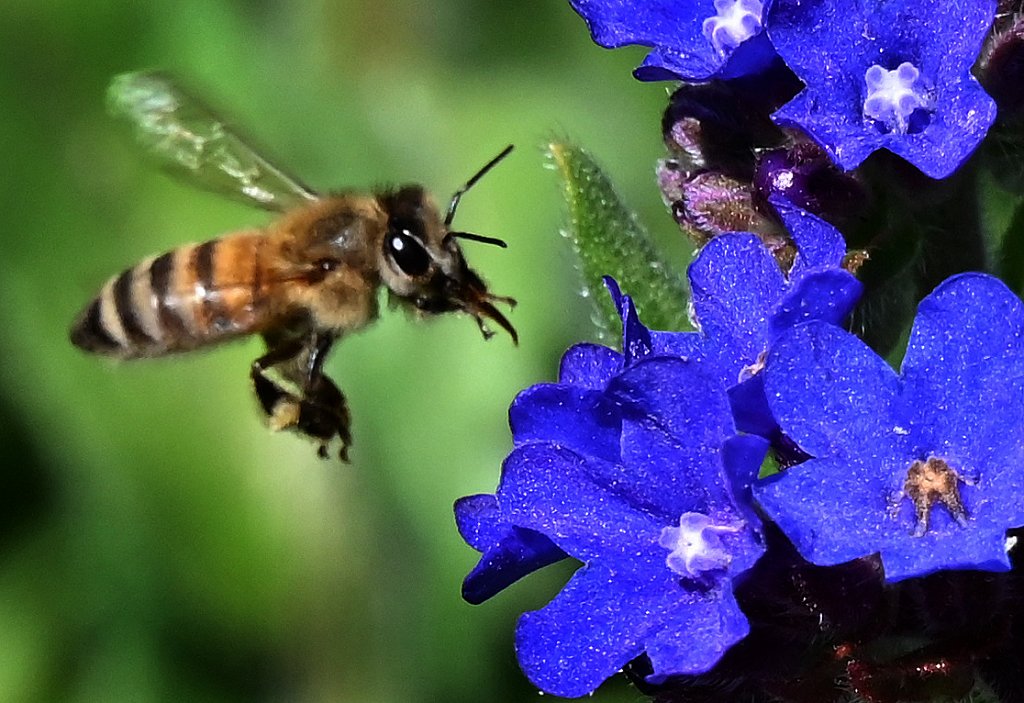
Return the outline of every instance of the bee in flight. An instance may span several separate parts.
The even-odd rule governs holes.
[[[394,300],[427,316],[459,310],[474,317],[486,339],[493,334],[484,321],[492,320],[518,342],[514,328],[493,302],[516,303],[510,298],[493,295],[465,261],[457,240],[464,239],[505,246],[501,240],[450,229],[461,196],[513,149],[509,146],[477,172],[451,199],[443,216],[429,194],[417,184],[369,193],[350,191],[319,195],[266,160],[198,100],[162,73],[133,73],[115,77],[107,96],[112,114],[128,121],[142,145],[166,166],[205,188],[230,195],[280,215],[266,228],[236,232],[147,258],[109,279],[72,325],[70,339],[78,348],[126,360],[188,351],[250,334],[261,334],[268,350],[252,363],[250,373],[257,398],[273,429],[292,429],[317,441],[322,458],[336,436],[341,442],[340,456],[345,462],[351,441],[350,417],[344,395],[322,369],[330,349],[343,335],[367,325],[378,316],[378,291],[383,284]]]

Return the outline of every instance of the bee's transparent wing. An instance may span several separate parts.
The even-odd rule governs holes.
[[[129,123],[139,144],[166,168],[203,188],[234,197],[267,210],[282,211],[301,203],[317,199],[316,194],[269,162],[199,100],[180,87],[172,77],[160,72],[140,72],[119,75],[113,79],[107,94],[108,108],[112,115]]]

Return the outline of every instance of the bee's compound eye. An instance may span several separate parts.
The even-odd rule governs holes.
[[[393,231],[388,234],[387,246],[391,257],[398,267],[406,274],[410,276],[419,276],[427,272],[430,265],[430,257],[418,240],[403,230],[398,232]]]

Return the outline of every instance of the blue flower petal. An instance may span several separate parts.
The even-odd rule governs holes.
[[[817,320],[838,326],[845,320],[860,298],[863,290],[862,284],[850,272],[837,268],[806,272],[786,293],[773,311],[770,320],[770,330],[773,337],[803,322]]]
[[[947,280],[921,302],[912,331],[902,370],[907,395],[916,399],[914,425],[920,429],[919,442],[935,451],[954,456],[965,465],[985,463],[987,458],[1018,441],[1024,428],[1024,396],[1018,395],[1019,378],[1024,375],[1024,304],[999,280],[983,274],[963,274]],[[994,423],[990,417],[993,408],[999,408],[1000,420]]]
[[[1007,522],[1005,512],[997,507],[996,516],[990,511],[978,512],[986,500],[969,487],[965,487],[962,491],[969,515],[967,528],[962,527],[952,520],[947,512],[941,507],[932,508],[932,519],[927,533],[915,536],[906,526],[913,525],[913,512],[908,503],[903,503],[897,522],[900,527],[880,549],[886,580],[892,582],[925,575],[941,570],[965,569],[995,571],[1008,571],[1011,565],[1006,549],[1006,529],[1008,525],[1024,524],[1024,518],[1018,506],[1015,522]],[[1005,500],[1006,494],[1001,494],[998,500]]]
[[[509,420],[515,445],[538,441],[551,441],[583,454],[587,454],[613,462],[618,461],[620,453],[619,438],[621,431],[621,419],[617,407],[601,392],[554,384],[538,384],[523,391],[515,398],[509,410]]]
[[[778,429],[778,425],[773,415],[765,395],[764,374],[760,372],[729,388],[728,393],[730,404],[737,429],[743,432],[765,437],[773,437]]]
[[[724,61],[715,53],[701,50],[696,53],[689,53],[668,47],[656,46],[634,72],[634,76],[641,81],[683,80],[697,82],[710,79],[727,80],[765,73],[779,58],[768,35],[762,33],[744,42]]]
[[[975,491],[964,489],[966,502],[968,494],[978,493],[978,503],[969,512],[975,520],[992,519],[1006,527],[1022,523],[1024,477],[1015,467],[1024,461],[1024,304],[999,280],[983,274],[961,274],[946,281],[921,302],[902,367],[906,394],[913,399],[913,423],[920,453],[927,452],[944,458],[969,480],[976,479],[980,483]]]
[[[676,357],[686,361],[704,361],[708,355],[702,335],[696,332],[669,332],[651,330],[652,354],[656,356],[667,356]]]
[[[585,344],[572,349],[563,360],[560,384],[537,385],[518,396],[509,412],[516,446],[506,459],[496,496],[468,498],[457,505],[459,524],[467,540],[486,551],[464,585],[465,597],[475,602],[489,597],[526,573],[568,555],[586,564],[548,608],[524,616],[516,636],[520,662],[531,679],[549,693],[581,696],[649,647],[655,666],[654,678],[706,671],[749,627],[731,595],[732,579],[752,567],[764,552],[759,519],[749,501],[749,489],[768,445],[763,439],[736,435],[719,366],[707,359],[707,341],[695,333],[650,333],[640,322],[630,300],[611,280],[608,287],[624,319],[626,357]]]
[[[754,510],[751,495],[752,488],[758,477],[762,463],[766,456],[771,443],[762,436],[748,434],[734,436],[726,440],[722,453],[724,467],[737,506],[750,525],[756,525],[761,521]],[[748,563],[734,557],[732,567],[738,573],[752,566],[763,550],[762,545],[757,555],[751,554],[753,560]]]
[[[946,109],[936,112],[929,126],[921,133],[901,136],[887,135],[883,147],[918,167],[926,175],[938,179],[947,177],[960,167],[980,145],[996,117],[997,109],[995,102],[971,75],[963,78],[949,89],[939,91],[936,101]]]
[[[646,651],[656,674],[648,677],[650,683],[659,683],[671,675],[700,673],[708,671],[720,659],[727,649],[747,635],[750,629],[749,622],[738,606],[731,590],[726,589],[713,600],[689,602],[687,608],[681,608],[667,613],[661,630],[648,641]]]
[[[495,496],[488,494],[477,494],[459,499],[454,505],[457,528],[464,541],[476,550],[482,552],[496,546],[505,536],[509,524],[501,517]]]
[[[639,317],[631,297],[622,293],[616,280],[609,276],[604,276],[603,280],[621,317],[622,325],[622,348],[626,366],[649,355],[652,350],[652,343],[650,331],[640,322]]]
[[[845,254],[845,242],[833,226],[777,198],[773,202],[801,249],[787,279],[773,256],[755,235],[744,233],[723,234],[709,242],[691,265],[688,272],[696,318],[702,330],[704,342],[703,356],[710,357],[720,370],[722,381],[728,386],[738,429],[771,437],[777,434],[777,425],[764,398],[758,395],[762,385],[750,382],[775,337],[801,322],[817,319],[838,325],[846,318],[861,295],[862,287],[855,277],[839,267]]]
[[[701,364],[668,357],[655,357],[639,363],[623,372],[609,385],[608,394],[617,401],[624,418],[648,423],[658,428],[679,443],[685,442],[700,449],[695,454],[703,454],[706,447],[718,447],[725,438],[735,433],[724,388]],[[663,472],[673,471],[672,467],[664,467]],[[653,477],[660,480],[668,475]]]
[[[478,563],[463,581],[462,594],[465,601],[478,605],[529,573],[566,558],[566,554],[542,534],[510,525],[501,514],[494,495],[476,495],[461,499],[455,503],[456,521],[460,534],[466,542],[482,553]]]
[[[590,693],[606,679],[619,671],[631,660],[643,652],[645,639],[654,631],[659,630],[666,614],[686,607],[685,592],[678,585],[678,576],[665,568],[640,571],[609,569],[599,563],[580,568],[558,595],[544,609],[523,614],[516,629],[516,653],[523,671],[532,682],[544,691],[558,696],[577,697]]]
[[[883,478],[884,470],[877,466],[883,460],[878,456],[873,463],[850,462],[839,458],[812,459],[765,479],[754,487],[754,496],[761,507],[784,532],[805,559],[820,565],[834,565],[878,552],[878,545],[889,542],[891,533],[900,528],[895,521],[886,519],[890,509],[889,498],[894,493],[893,486]],[[868,514],[877,515],[877,520],[867,519]]]
[[[894,371],[858,338],[838,328],[819,322],[810,322],[795,328],[777,341],[769,355],[765,373],[766,394],[775,416],[785,432],[806,452],[818,457],[837,456],[866,461],[870,454],[892,454],[892,448],[908,430],[899,399],[899,381]]]
[[[790,283],[795,282],[804,276],[806,272],[821,268],[840,268],[847,251],[846,243],[840,232],[826,221],[794,205],[786,198],[776,195],[769,198],[770,202],[797,246],[798,251],[789,275]]]
[[[583,561],[600,559],[607,563],[628,563],[641,552],[665,558],[656,542],[664,524],[643,510],[643,498],[636,498],[628,469],[591,457],[581,456],[567,449],[548,444],[527,444],[516,449],[505,459],[501,481],[496,495],[504,513],[512,524],[544,533],[566,553]]]
[[[722,67],[720,60],[714,54],[692,54],[679,51],[666,47],[655,47],[645,58],[641,64],[633,72],[634,76],[639,80],[647,82],[679,80],[683,77],[700,76],[712,76],[718,73]],[[686,78],[686,80],[701,80],[697,78]]]
[[[902,367],[902,374],[911,392],[932,395],[938,386],[946,387],[950,396],[954,397],[969,390],[974,380],[968,374],[976,374],[988,360],[995,358],[1020,358],[1024,352],[1024,305],[999,279],[983,274],[967,273],[946,280],[920,303]]]
[[[702,332],[712,345],[711,353],[717,353],[721,367],[735,374],[730,381],[736,383],[743,367],[754,362],[767,341],[770,310],[783,295],[785,288],[785,279],[776,261],[754,234],[732,233],[718,236],[705,245],[688,269],[693,303]]]
[[[934,509],[929,530],[923,535],[913,534],[914,521],[912,508],[904,502],[898,515],[893,515],[893,500],[896,494],[892,481],[887,479],[904,475],[910,459],[894,460],[881,467],[834,458],[810,460],[767,479],[755,486],[754,493],[758,503],[791,540],[803,557],[816,564],[825,566],[838,564],[875,553],[881,554],[887,581],[893,582],[911,577],[922,576],[940,569],[981,569],[1004,571],[1010,567],[1005,550],[1005,526],[965,529],[956,524],[942,508]],[[970,511],[976,506],[975,501],[968,501],[964,495]]]
[[[970,73],[995,12],[996,0],[973,0],[951,4],[942,0],[872,0],[854,5],[842,0],[778,0],[771,10],[768,31],[782,58],[808,87],[773,116],[780,125],[802,127],[843,169],[854,169],[872,152],[883,147],[903,157],[933,178],[944,178],[957,169],[977,147],[995,117],[995,106]],[[919,70],[933,106],[923,129],[885,131],[864,116],[865,76],[871,65],[892,69],[907,61]]]
[[[637,364],[618,377],[609,387],[609,394],[618,400],[622,408],[622,461],[629,469],[633,500],[647,511],[660,517],[663,525],[678,520],[679,514],[689,511],[727,513],[719,522],[731,522],[733,498],[725,481],[722,459],[717,450],[727,438],[735,434],[725,391],[718,379],[706,374],[698,365],[668,358],[654,358]]]
[[[680,2],[676,0],[654,0],[643,3],[637,3],[630,0],[569,0],[572,7],[586,21],[595,42],[607,48],[615,48],[630,44],[640,44],[650,46],[665,46],[708,43],[703,38],[701,22],[707,13],[700,10],[699,3]]]
[[[608,347],[587,343],[581,343],[573,346],[566,351],[561,360],[559,372],[559,383],[591,390],[603,390],[614,376],[620,372],[623,366],[623,356]]]
[[[629,44],[637,44],[654,48],[634,74],[641,80],[682,80],[699,81],[715,77],[725,79],[762,72],[777,55],[766,34],[762,32],[743,42],[728,57],[719,53],[703,34],[703,21],[716,13],[712,2],[683,2],[672,0],[654,0],[638,3],[627,0],[570,0],[573,7],[586,22],[595,42],[607,48],[614,48]],[[769,12],[769,3],[765,3],[764,16]]]
[[[900,379],[856,337],[819,322],[803,324],[781,338],[770,353],[765,373],[766,391],[781,428],[814,458],[755,485],[754,493],[763,510],[779,524],[806,559],[826,566],[873,553],[880,554],[888,581],[923,575],[942,569],[1009,570],[1005,539],[1007,529],[1024,525],[1024,305],[994,278],[979,274],[965,274],[946,281],[921,303]]]

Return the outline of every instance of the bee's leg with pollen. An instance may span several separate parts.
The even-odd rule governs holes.
[[[344,396],[331,379],[323,374],[322,365],[336,338],[331,333],[314,333],[299,337],[288,337],[283,340],[267,339],[269,351],[252,363],[251,376],[256,394],[273,430],[293,429],[319,442],[318,456],[328,458],[328,445],[337,437],[342,441],[339,458],[348,463],[348,449],[352,442],[349,410]],[[285,380],[298,386],[298,393],[287,390],[266,374],[273,367]]]
[[[296,426],[299,422],[300,399],[267,376],[266,372],[271,368],[294,359],[304,350],[305,346],[301,340],[290,340],[280,345],[274,347],[253,362],[250,373],[256,395],[264,411],[267,415],[272,429],[279,430]]]

